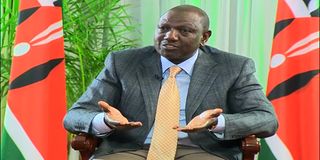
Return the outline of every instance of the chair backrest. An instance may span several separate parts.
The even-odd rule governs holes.
[[[81,134],[76,135],[72,141],[71,144],[72,148],[79,151],[81,155],[81,159],[84,160],[89,160],[89,159],[97,146],[99,145],[100,141],[100,139],[88,134],[84,133],[79,133]],[[243,160],[254,160],[255,155],[260,151],[260,144],[255,135],[251,135],[247,137],[246,137],[242,140],[241,149],[243,153]]]

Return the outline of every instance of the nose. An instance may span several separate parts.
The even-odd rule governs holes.
[[[178,40],[178,31],[174,29],[170,29],[165,35],[164,39],[171,40]]]

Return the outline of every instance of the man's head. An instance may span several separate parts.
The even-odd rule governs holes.
[[[176,64],[180,63],[189,58],[193,55],[193,52],[207,41],[211,34],[211,31],[209,31],[209,19],[206,13],[202,10],[194,6],[186,5],[182,5],[173,8],[168,11],[161,17],[159,21],[158,28],[155,34],[155,48],[160,54],[168,59],[172,62]]]

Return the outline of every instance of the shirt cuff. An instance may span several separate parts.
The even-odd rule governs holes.
[[[221,113],[218,117],[218,122],[217,126],[213,129],[209,129],[209,131],[214,132],[214,133],[217,137],[221,139],[224,138],[225,122],[225,118]]]
[[[98,114],[97,114],[92,121],[92,130],[95,135],[99,137],[107,136],[110,132],[111,134],[112,129],[105,124],[104,119],[105,114],[106,113],[102,112]]]

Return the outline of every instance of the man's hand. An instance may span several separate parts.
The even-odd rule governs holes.
[[[129,122],[128,119],[121,114],[120,111],[115,108],[111,106],[107,103],[103,101],[99,101],[98,103],[101,108],[106,112],[105,117],[105,121],[108,126],[112,128],[110,129],[127,129],[141,127],[142,125],[142,123],[140,122]]]
[[[177,126],[173,127],[173,128],[179,131],[190,133],[191,132],[195,132],[202,131],[208,129],[213,129],[216,127],[217,123],[217,117],[221,114],[223,110],[219,108],[214,109],[208,110],[207,110],[203,112],[199,115],[193,118],[187,125],[188,126],[182,127]]]

